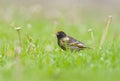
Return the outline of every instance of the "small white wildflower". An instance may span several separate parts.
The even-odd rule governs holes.
[[[88,32],[91,32],[92,31],[91,27],[89,30],[88,28]]]
[[[21,27],[17,27],[15,28],[17,31],[21,30]]]

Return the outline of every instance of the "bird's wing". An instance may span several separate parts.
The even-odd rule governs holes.
[[[68,38],[70,38],[69,43],[70,46],[72,46],[80,48],[86,48],[86,45],[83,43],[71,37]]]
[[[60,46],[66,46],[67,45],[69,41],[69,37],[65,36],[67,37],[65,37],[60,40],[59,41]]]

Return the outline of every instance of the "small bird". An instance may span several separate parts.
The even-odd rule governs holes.
[[[87,48],[85,44],[77,40],[72,37],[65,35],[67,34],[62,31],[57,31],[56,36],[57,36],[57,40],[59,41],[57,41],[59,46],[64,50],[78,51],[83,50],[81,49]]]

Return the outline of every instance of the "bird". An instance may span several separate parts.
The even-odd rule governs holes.
[[[74,38],[70,36],[69,36],[64,32],[60,30],[58,32],[57,30],[57,34],[56,32],[58,46],[62,48],[64,50],[77,51],[83,50],[83,49],[87,48],[85,44]]]

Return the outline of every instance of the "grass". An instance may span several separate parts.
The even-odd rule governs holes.
[[[56,25],[53,21],[42,17],[38,18],[30,18],[32,19],[22,21],[22,15],[20,19],[15,17],[15,25],[11,26],[9,22],[3,21],[0,22],[0,81],[53,81],[74,81],[72,80],[79,81],[89,81],[87,80],[96,81],[119,81],[120,79],[119,77],[120,73],[120,50],[119,52],[120,47],[119,42],[120,44],[119,29],[118,22],[112,22],[111,26],[108,30],[107,35],[103,43],[102,48],[103,49],[99,49],[100,42],[102,34],[104,30],[105,25],[104,27],[105,22],[102,20],[102,24],[94,20],[90,21],[92,23],[89,23],[89,18],[88,22],[86,18],[86,23],[73,23],[65,18],[61,18],[55,21],[57,23]],[[87,44],[89,47],[94,46],[95,49],[88,50],[88,49],[78,52],[63,51],[58,47],[56,38],[55,34],[56,30],[60,30],[59,29],[64,31],[68,34]],[[21,27],[20,34],[22,45],[22,47],[20,46],[18,34],[16,30],[15,31],[15,27],[19,27],[20,26]],[[92,28],[92,40],[91,38],[91,34],[87,31]],[[94,37],[94,44],[96,45],[92,45],[93,43],[93,35]]]

